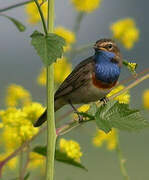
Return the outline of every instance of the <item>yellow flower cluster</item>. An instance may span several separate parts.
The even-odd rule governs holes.
[[[75,8],[79,11],[89,13],[93,11],[99,7],[101,3],[101,0],[71,0]]]
[[[4,124],[3,133],[3,140],[7,149],[14,149],[21,145],[21,144],[27,140],[31,139],[38,131],[38,128],[34,128],[32,124],[33,122],[34,121],[43,113],[44,109],[41,104],[37,103],[31,103],[31,104],[26,106],[21,109],[16,109],[15,107],[11,107],[5,110],[1,110],[0,112],[0,116],[2,120],[3,126]]]
[[[130,95],[128,91],[126,91],[126,92],[120,95],[115,98],[114,99],[118,101],[119,101],[119,103],[129,104],[130,100]],[[124,86],[122,85],[120,85],[118,86],[111,91],[107,96],[108,97],[112,96],[112,95],[117,93],[123,89],[124,89]]]
[[[34,152],[30,152],[29,157],[29,161],[30,159],[29,163],[29,167],[27,168],[32,169],[33,169],[37,167],[42,166],[43,167],[45,161],[45,157],[44,156]]]
[[[90,104],[85,104],[81,106],[76,110],[79,112],[87,112],[89,110],[90,106]],[[78,117],[76,113],[74,113],[73,117],[74,119],[78,119]]]
[[[115,129],[111,129],[113,130],[111,131],[107,134],[103,131],[102,130],[98,130],[95,137],[93,139],[93,144],[98,147],[100,147],[105,143],[106,143],[107,149],[110,150],[114,150],[116,148],[117,142],[117,131]]]
[[[143,103],[145,108],[148,109],[149,109],[149,89],[148,89],[144,91],[143,96]]]
[[[31,24],[35,24],[41,21],[41,19],[36,5],[35,2],[31,2],[33,3],[30,3],[25,6],[25,10],[28,15],[28,22]],[[45,20],[47,17],[47,2],[44,2],[44,4],[42,4],[41,9],[43,13]],[[43,1],[44,0],[38,0],[38,1],[40,5]]]
[[[75,160],[75,161],[80,162],[80,157],[82,156],[82,152],[80,150],[80,146],[76,141],[70,140],[66,140],[62,138],[61,140],[60,138],[60,145],[59,143],[60,147],[60,151],[61,151],[67,154],[67,156]]]
[[[29,92],[21,86],[15,84],[11,84],[8,88],[7,90],[6,103],[7,106],[11,106],[12,107],[17,106],[22,104],[25,105],[30,103],[31,101],[31,97]]]
[[[66,42],[66,46],[64,47],[64,51],[66,51],[70,50],[70,46],[75,42],[75,34],[71,31],[65,28],[60,26],[61,27],[56,27],[54,31],[55,33],[56,34],[64,38]]]
[[[134,20],[130,18],[125,18],[127,19],[123,19],[116,22],[112,24],[110,28],[111,28],[114,38],[118,40],[123,44],[125,48],[130,49],[134,46],[134,43],[138,41],[139,37],[139,31]]]
[[[130,71],[134,73],[136,73],[137,63],[133,63],[129,62],[127,66]]]
[[[64,81],[65,79],[70,73],[72,69],[71,65],[64,56],[62,59],[58,59],[56,63],[54,63],[54,69],[55,67],[54,74],[54,78],[56,83],[60,83]],[[47,69],[43,68],[37,79],[38,84],[41,85],[46,85],[46,70]]]
[[[4,166],[4,170],[8,169],[6,168],[8,167],[10,167],[8,168],[12,170],[15,169],[18,162],[18,158],[16,157],[12,158],[9,162],[8,160],[7,166]],[[7,153],[8,152],[4,153],[1,153],[0,156],[0,161],[3,161],[6,157],[7,159],[7,157],[10,153],[11,152]]]
[[[136,70],[137,64],[138,63],[128,63],[128,68],[132,71],[134,72]]]
[[[8,87],[7,91],[6,100],[8,107],[8,108],[4,110],[0,110],[0,118],[2,122],[0,123],[1,133],[1,139],[2,145],[5,151],[4,153],[0,154],[0,160],[2,160],[7,157],[10,153],[20,146],[26,141],[32,138],[39,130],[38,128],[34,128],[33,126],[33,122],[43,113],[44,109],[42,105],[38,103],[34,102],[31,101],[31,96],[29,92],[21,86],[15,85],[13,84]],[[18,160],[17,156],[16,158],[13,159],[9,161],[8,166],[11,168],[15,168]],[[19,109],[15,106],[17,106],[20,105]]]

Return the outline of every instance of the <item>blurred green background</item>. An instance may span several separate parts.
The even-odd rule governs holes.
[[[37,75],[39,74],[42,63],[30,43],[30,36],[33,30],[42,28],[39,26],[33,26],[27,23],[27,15],[25,14],[24,7],[20,7],[9,11],[6,14],[18,19],[26,25],[27,29],[24,33],[19,33],[17,30],[7,19],[0,17],[0,109],[4,108],[4,104],[5,90],[10,83],[15,83],[23,86],[31,92],[34,101],[45,103],[45,89],[39,86],[36,81]],[[121,52],[125,58],[139,63],[138,72],[141,71],[149,66],[149,62],[148,55],[149,47],[148,43],[149,39],[148,32],[149,32],[148,13],[149,1],[143,0],[127,0],[123,1],[113,0],[103,0],[101,7],[92,13],[85,16],[81,25],[81,27],[78,33],[77,42],[78,45],[88,44],[89,43],[105,37],[111,37],[109,27],[111,23],[122,18],[131,17],[135,19],[138,27],[140,30],[140,37],[138,43],[137,42],[132,50],[128,51],[120,45]],[[96,128],[94,124],[88,123],[89,124],[74,130],[63,137],[75,140],[79,142],[83,153],[82,162],[89,170],[87,173],[79,169],[60,163],[56,162],[55,180],[99,180],[97,179],[106,180],[119,180],[123,179],[120,172],[119,167],[118,160],[115,152],[110,152],[103,147],[101,148],[96,148],[92,146],[92,138],[94,135]],[[139,133],[132,133],[120,132],[120,141],[126,162],[129,176],[131,180],[149,180],[149,170],[148,172],[149,164],[149,133],[147,128]],[[71,30],[76,16],[76,12],[72,6],[69,0],[62,0],[60,1],[56,0],[56,26],[61,25]],[[149,88],[149,80],[147,80],[131,90],[131,103],[132,107],[138,108],[142,107],[142,94],[145,89]],[[74,66],[77,64],[83,59],[93,54],[93,50],[89,48],[89,50],[77,55],[72,61]],[[0,0],[0,8],[2,8],[13,3],[20,2],[16,0],[14,1],[6,0],[4,1]],[[126,69],[123,69],[120,78],[121,80],[125,79],[130,75]],[[148,118],[149,113],[144,115]],[[40,179],[37,175],[35,179]]]

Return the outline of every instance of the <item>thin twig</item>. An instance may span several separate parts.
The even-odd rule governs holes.
[[[19,180],[23,180],[22,174],[23,164],[23,150],[21,150],[19,156]]]
[[[30,159],[30,148],[28,144],[26,155],[27,153],[26,157],[26,161],[21,173],[21,178],[24,180],[24,175],[25,177],[26,172]]]
[[[41,19],[43,26],[43,28],[46,36],[48,34],[46,25],[43,13],[41,9],[40,5],[37,0],[34,0],[35,3],[38,9]]]
[[[35,0],[26,0],[26,1],[19,3],[14,4],[0,9],[0,13],[2,12],[6,12],[5,11],[13,9],[27,4],[32,2]]]

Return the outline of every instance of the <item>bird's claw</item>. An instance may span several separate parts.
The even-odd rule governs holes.
[[[78,113],[80,112],[76,111],[74,112],[77,114],[78,118],[78,122],[81,123],[83,122],[83,116]]]
[[[99,100],[104,103],[102,104],[105,105],[106,105],[109,100],[107,97],[104,97]]]

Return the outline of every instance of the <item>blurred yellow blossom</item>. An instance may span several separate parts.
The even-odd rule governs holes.
[[[42,170],[45,162],[45,157],[44,156],[34,152],[30,152],[29,157],[29,167],[27,168],[33,169],[39,167],[39,166],[42,167]]]
[[[67,154],[67,156],[73,159],[78,162],[80,162],[80,157],[82,156],[82,152],[80,150],[80,146],[76,141],[70,140],[66,140],[62,138],[61,140],[60,138],[60,151],[61,151]]]
[[[90,104],[87,104],[80,106],[78,109],[79,112],[85,112],[89,110],[90,106]]]
[[[4,126],[4,124],[2,123],[0,123],[0,128],[3,128]]]
[[[113,128],[111,132],[110,130],[110,132],[106,134],[105,132],[101,130],[97,130],[97,132],[94,138],[93,139],[93,144],[98,147],[100,147],[105,143],[106,143],[107,149],[110,150],[114,150],[116,148],[117,142],[117,131],[114,129]]]
[[[126,18],[121,20],[120,20],[112,24],[110,27],[112,31],[114,38],[118,40],[123,44],[125,48],[130,49],[134,46],[134,43],[138,41],[139,37],[139,30],[136,26],[136,25],[135,21],[131,18]]]
[[[143,103],[145,108],[148,109],[149,109],[149,89],[148,89],[144,91],[143,96]]]
[[[129,62],[128,65],[128,69],[133,72],[135,72],[135,71],[137,67],[137,63],[133,63]]]
[[[64,57],[60,59],[59,58],[55,64],[54,62],[54,69],[55,67],[54,74],[54,78],[56,83],[60,83],[64,81],[67,76],[71,73],[72,67],[70,63],[69,63],[65,57]],[[46,70],[47,69],[43,68],[37,79],[38,84],[42,85],[46,85]]]
[[[64,46],[64,51],[66,51],[70,50],[71,43],[72,45],[75,41],[75,34],[67,29],[63,27],[59,26],[61,27],[56,27],[54,31],[56,34],[64,38],[66,42],[66,46]]]
[[[25,6],[25,10],[28,16],[28,22],[31,24],[35,24],[41,21],[41,19],[36,5],[35,2],[31,2],[33,3],[30,3]],[[48,2],[44,2],[41,7],[41,9],[43,13],[45,20],[47,17],[47,6]],[[40,5],[43,1],[44,0],[38,0],[38,1]]]
[[[115,100],[119,101],[119,103],[129,104],[130,100],[130,95],[128,91],[127,91],[122,94],[114,98]],[[111,95],[115,94],[125,88],[124,87],[123,85],[120,85],[118,86],[111,91],[107,96],[108,97],[113,96]]]
[[[15,157],[8,161],[9,162],[5,165],[7,166],[4,166],[4,167],[6,171],[8,167],[9,169],[14,170],[17,166],[18,161],[18,157],[17,156]],[[5,153],[1,153],[0,156],[0,161],[2,161],[10,155],[11,154],[7,152]]]
[[[85,104],[81,106],[76,110],[79,112],[87,112],[89,110],[90,106],[90,104]],[[75,118],[73,119],[78,119],[78,116],[75,112],[73,116]]]
[[[26,106],[21,109],[13,108],[15,107],[9,107],[8,109],[0,111],[0,117],[2,120],[2,122],[4,125],[2,136],[2,139],[5,145],[6,149],[13,149],[20,146],[21,144],[27,140],[31,139],[37,133],[39,129],[38,128],[34,128],[32,124],[37,118],[41,114],[43,113],[44,109],[39,103],[31,103],[30,105]]]
[[[13,107],[15,106],[29,104],[31,101],[31,96],[29,92],[30,91],[28,91],[21,86],[20,85],[12,84],[8,87],[7,91],[6,100],[6,104],[7,106],[11,106]]]
[[[44,112],[45,109],[43,107],[40,103],[35,102],[33,103],[32,103],[23,107],[22,111],[23,109],[23,112],[27,113],[26,114],[26,118],[29,119],[33,124],[34,122],[34,121],[38,119],[40,115]]]
[[[88,13],[93,11],[99,7],[101,3],[101,0],[71,0],[75,8],[79,11],[80,11]]]

